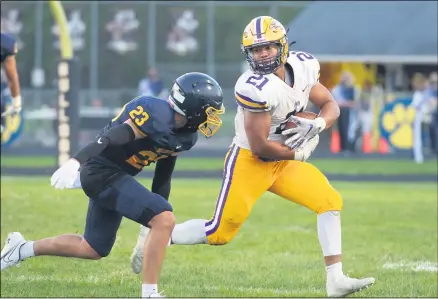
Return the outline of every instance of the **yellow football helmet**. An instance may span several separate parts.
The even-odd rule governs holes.
[[[280,67],[280,66],[285,64],[289,55],[289,47],[287,35],[287,32],[282,24],[275,19],[269,16],[260,16],[253,19],[246,27],[243,33],[241,48],[243,54],[245,55],[251,69],[255,73],[264,75],[272,73]],[[252,54],[252,49],[261,46],[268,45],[271,44],[275,44],[279,46],[279,50],[277,56],[270,58],[255,61]]]

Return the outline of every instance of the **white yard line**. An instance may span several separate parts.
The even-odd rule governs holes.
[[[2,274],[2,279],[18,282],[23,282],[21,281],[30,282],[37,282],[48,281],[58,283],[75,283],[98,284],[107,283],[115,279],[126,280],[137,280],[136,276],[132,275],[132,273],[128,271],[116,271],[103,275],[90,275],[85,277],[81,276],[62,277],[55,275],[42,275],[38,274],[13,276],[5,277],[4,278]]]
[[[434,262],[429,261],[425,261],[411,262],[399,261],[401,262],[393,263],[385,263],[383,266],[384,269],[398,269],[406,271],[425,272],[438,272],[438,264]]]

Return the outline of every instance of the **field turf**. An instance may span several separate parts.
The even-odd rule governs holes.
[[[410,160],[404,159],[362,159],[346,158],[324,159],[312,158],[308,160],[325,173],[338,174],[379,174],[383,175],[406,174],[437,174],[437,160],[427,160],[424,164],[419,165],[414,163]],[[27,156],[23,157],[13,156],[1,156],[1,167],[24,168],[28,168],[55,167],[56,161],[56,157],[44,156]],[[192,171],[201,170],[205,171],[216,170],[222,170],[224,161],[223,157],[213,158],[194,158],[181,156],[178,160],[176,166],[176,170],[185,170]],[[153,163],[150,167],[146,167],[143,171],[153,171],[155,165]]]
[[[160,290],[170,297],[325,297],[325,273],[316,231],[316,216],[311,212],[267,192],[258,202],[249,218],[236,238],[227,246],[169,246],[161,277]],[[437,185],[429,183],[404,184],[390,183],[355,183],[331,182],[344,196],[343,227],[343,261],[345,273],[353,277],[376,276],[376,284],[352,297],[437,297]],[[22,262],[19,268],[10,268],[1,274],[1,297],[140,297],[140,276],[132,274],[128,260],[140,226],[126,219],[121,224],[116,243],[110,256],[99,261],[91,261],[53,257],[37,257]],[[8,232],[19,231],[28,239],[36,239],[66,233],[83,233],[87,199],[81,190],[55,190],[50,187],[48,178],[2,177],[1,192],[1,242],[5,240]],[[174,179],[171,199],[178,222],[193,218],[209,218],[214,210],[216,197],[220,187],[220,180],[184,180]],[[149,187],[150,181],[142,180]]]

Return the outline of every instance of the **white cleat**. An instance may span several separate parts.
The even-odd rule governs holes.
[[[23,261],[20,257],[20,250],[21,246],[25,244],[25,240],[21,233],[17,232],[14,232],[9,234],[6,240],[5,245],[1,253],[1,271],[2,271],[9,267],[14,266],[19,266],[20,261]]]
[[[143,249],[145,241],[150,229],[144,226],[141,226],[137,241],[137,243],[130,258],[132,271],[137,274],[141,272],[142,271]]]
[[[159,293],[154,293],[150,294],[148,298],[165,298],[165,297],[161,292]]]
[[[351,278],[344,275],[335,280],[333,279],[327,281],[326,286],[327,293],[328,297],[344,297],[348,295],[359,291],[365,288],[367,288],[375,282],[375,278],[370,277],[368,278],[359,279]]]

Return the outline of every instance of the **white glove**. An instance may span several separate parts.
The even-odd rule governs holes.
[[[305,162],[311,155],[315,149],[319,142],[319,135],[317,135],[312,138],[306,141],[306,142],[303,146],[299,147],[295,150],[295,156],[294,160]]]
[[[12,99],[12,105],[10,105],[7,110],[3,112],[1,116],[3,117],[4,116],[16,114],[20,113],[20,112],[22,109],[22,104],[21,97],[20,95]]]
[[[289,129],[283,131],[282,134],[288,136],[294,134],[284,142],[284,143],[293,149],[297,148],[302,145],[308,140],[314,137],[318,134],[326,127],[326,123],[323,118],[319,117],[313,120],[302,118],[295,116],[290,116],[288,120],[289,121],[296,123],[297,127]]]
[[[79,172],[78,171],[80,164],[77,160],[71,158],[64,164],[52,175],[51,180],[51,185],[55,187],[57,189],[72,188]]]

